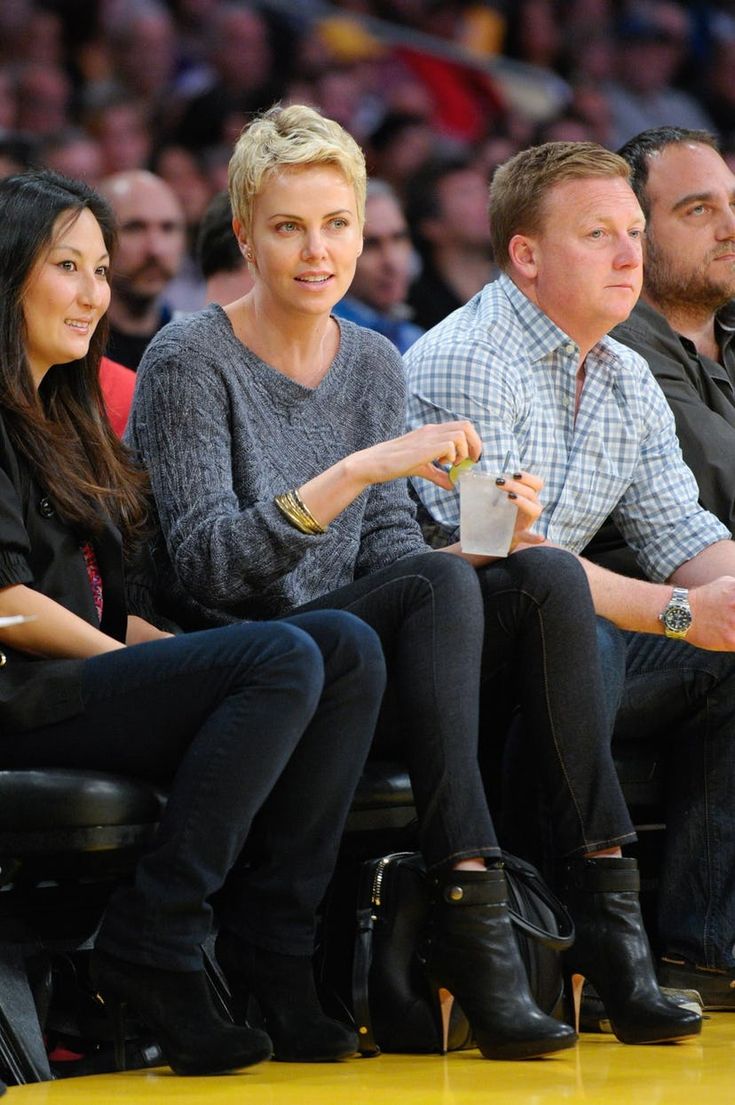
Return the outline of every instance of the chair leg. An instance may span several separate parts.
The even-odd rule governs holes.
[[[17,1084],[52,1080],[53,1076],[48,1063],[42,1032],[32,994],[28,982],[22,948],[16,945],[0,944],[0,1061]]]

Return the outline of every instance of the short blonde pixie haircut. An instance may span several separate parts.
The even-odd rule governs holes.
[[[534,235],[542,231],[546,196],[555,185],[572,180],[592,178],[621,178],[630,181],[630,167],[624,159],[594,142],[556,141],[523,150],[498,167],[493,176],[490,190],[489,211],[491,240],[495,260],[500,269],[507,272],[510,266],[509,243],[516,234]]]
[[[275,105],[252,121],[241,133],[229,163],[228,184],[233,215],[239,222],[246,237],[250,234],[254,198],[262,191],[269,174],[296,166],[315,165],[332,165],[339,169],[355,192],[358,217],[362,228],[365,217],[366,171],[364,154],[350,134],[336,122],[327,118],[313,108],[303,105],[280,106]]]

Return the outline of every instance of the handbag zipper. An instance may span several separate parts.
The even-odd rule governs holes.
[[[382,885],[385,874],[386,868],[393,861],[411,855],[411,852],[401,852],[390,854],[381,858],[377,863],[373,878],[371,894],[371,905],[375,908],[379,908],[381,904],[381,897]],[[373,920],[378,919],[373,916]]]

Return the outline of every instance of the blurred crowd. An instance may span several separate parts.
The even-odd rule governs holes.
[[[164,180],[177,198],[184,248],[169,260],[167,302],[172,311],[194,309],[205,302],[204,282],[194,245],[207,204],[224,188],[232,143],[252,113],[277,101],[312,103],[351,131],[366,151],[370,175],[389,183],[406,216],[414,244],[412,308],[419,325],[430,326],[487,281],[491,264],[486,212],[486,184],[495,166],[526,145],[550,139],[593,139],[613,149],[646,127],[670,123],[717,132],[726,155],[735,165],[735,0],[685,3],[668,0],[348,0],[330,4],[314,0],[4,0],[0,6],[0,176],[31,165],[45,165],[97,185],[117,175],[146,168]]]

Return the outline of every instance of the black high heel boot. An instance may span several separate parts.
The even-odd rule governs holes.
[[[345,1025],[325,1015],[318,1000],[311,957],[281,954],[252,946],[228,931],[221,930],[216,941],[215,956],[223,972],[232,996],[234,1018],[243,1024],[247,1017],[249,998],[254,998],[259,1006],[265,1028],[273,1042],[273,1059],[289,1062],[333,1061],[353,1056],[358,1050],[358,1036]]]
[[[160,969],[125,961],[100,950],[94,950],[90,963],[90,974],[94,985],[111,1018],[114,1032],[116,1063],[119,1071],[125,1069],[125,1013],[128,1006],[133,1014],[143,1020],[154,1035],[169,1066],[179,1075],[197,1075],[214,1074],[237,1070],[270,1058],[272,1051],[271,1041],[265,1032],[232,1024],[221,1019],[215,1009],[204,971],[183,972]]]
[[[574,1004],[574,1023],[578,1026],[582,987],[585,977],[593,984],[603,1002],[614,1033],[621,1042],[631,1044],[657,1043],[695,1036],[701,1031],[701,1016],[670,1001],[660,992],[640,911],[639,896],[640,879],[636,860],[632,858],[600,857],[575,860],[566,866],[564,898],[575,923],[576,935],[574,945],[563,955],[567,994]]]
[[[441,999],[441,990],[447,991],[461,1004],[483,1056],[488,1059],[526,1059],[574,1046],[577,1037],[572,1028],[543,1013],[533,999],[509,916],[506,881],[501,867],[492,867],[485,871],[452,870],[436,879],[427,967],[442,1023],[444,1047],[446,1051],[448,1018],[452,1003]]]

